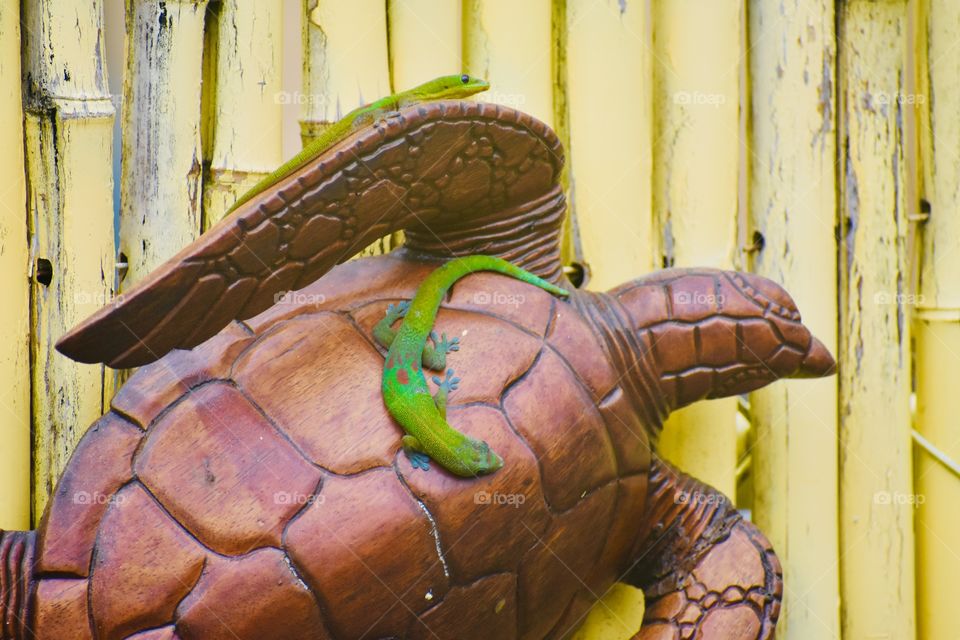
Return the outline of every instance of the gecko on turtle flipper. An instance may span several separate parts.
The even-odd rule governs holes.
[[[374,327],[373,334],[377,342],[388,349],[382,381],[383,400],[388,411],[406,432],[401,441],[413,468],[428,470],[430,458],[452,473],[464,477],[473,477],[494,472],[503,466],[503,459],[484,441],[474,439],[453,428],[446,420],[447,397],[459,382],[452,369],[446,369],[446,354],[459,349],[459,338],[450,339],[444,334],[438,339],[433,327],[440,306],[448,290],[462,277],[478,271],[498,272],[539,287],[555,295],[566,297],[569,292],[502,259],[482,254],[452,259],[431,273],[420,285],[411,301],[389,306],[383,319]],[[432,380],[440,386],[435,396],[430,395],[423,367],[438,371],[446,370],[444,381],[435,375]],[[395,331],[391,325],[402,319],[401,326]]]
[[[333,123],[301,151],[240,196],[226,212],[231,212],[309,163],[328,149],[358,129],[389,113],[411,105],[429,101],[449,99],[461,99],[489,89],[489,82],[465,73],[440,77],[412,88],[380,99],[355,109]]]

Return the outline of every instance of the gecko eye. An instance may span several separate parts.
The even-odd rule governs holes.
[[[462,74],[464,75],[461,75],[460,79],[463,84],[467,84],[470,80],[470,76],[466,74]]]

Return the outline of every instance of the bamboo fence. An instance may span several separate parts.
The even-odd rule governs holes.
[[[756,271],[787,286],[813,330],[839,358],[839,376],[815,381],[786,381],[742,398],[700,403],[671,417],[660,444],[665,457],[732,496],[771,539],[784,565],[786,592],[778,638],[953,638],[951,581],[960,571],[960,477],[960,399],[949,371],[960,363],[960,122],[960,6],[952,0],[231,0],[125,0],[124,19],[104,25],[104,0],[0,0],[0,169],[0,279],[2,286],[0,361],[0,528],[24,528],[37,518],[76,441],[109,401],[118,379],[100,367],[74,364],[53,353],[52,344],[65,330],[138,280],[220,218],[236,197],[351,108],[441,74],[465,72],[489,79],[492,89],[478,98],[526,110],[556,128],[566,147],[568,203],[563,252],[571,272],[585,272],[588,288],[603,289],[659,267],[705,265]],[[605,595],[576,636],[580,640],[629,639],[642,615],[642,595],[622,584]],[[104,28],[124,30],[122,51],[105,52]],[[297,145],[284,140],[292,113],[299,119]],[[108,74],[122,75],[122,96],[110,96]],[[388,237],[366,252],[386,251],[400,240]],[[113,158],[117,115],[120,157]]]

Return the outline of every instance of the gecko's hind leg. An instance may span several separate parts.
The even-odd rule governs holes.
[[[434,396],[434,400],[442,418],[446,421],[446,410],[448,397],[450,393],[458,388],[460,378],[454,377],[454,373],[453,369],[448,369],[442,382],[438,376],[433,376],[432,381],[440,387]]]
[[[425,471],[430,471],[430,458],[424,451],[418,439],[411,435],[404,435],[401,440],[404,452],[410,461],[412,467],[422,469]]]

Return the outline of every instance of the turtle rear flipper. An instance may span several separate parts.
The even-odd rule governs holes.
[[[516,110],[481,102],[447,101],[407,107],[341,141],[308,164],[243,205],[124,294],[63,336],[56,346],[61,353],[84,363],[104,362],[116,368],[145,365],[176,348],[187,349],[206,341],[232,320],[249,318],[273,305],[281,293],[306,286],[377,239],[399,230],[407,230],[406,249],[440,258],[480,253],[504,258],[556,284],[561,278],[558,237],[565,206],[559,178],[563,161],[560,141],[546,125]]]
[[[0,530],[0,638],[9,638],[13,640],[25,639],[34,636],[27,627],[32,621],[30,607],[31,592],[35,585],[32,575],[36,542],[36,531],[6,531]]]
[[[686,638],[706,640],[771,640],[780,613],[783,585],[781,566],[770,544],[753,524],[743,520],[729,499],[718,491],[678,471],[655,456],[651,465],[646,512],[635,557],[638,562],[626,580],[642,589],[646,599],[643,625],[632,640],[653,640],[661,638]]]

